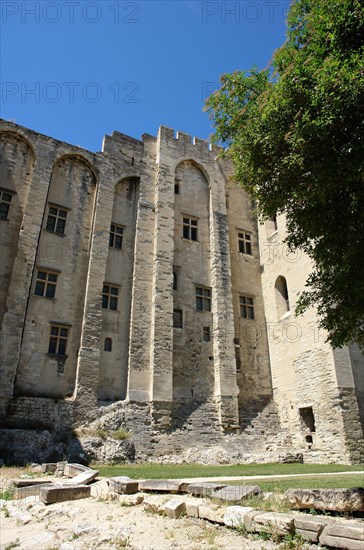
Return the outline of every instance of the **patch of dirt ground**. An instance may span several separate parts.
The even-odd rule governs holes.
[[[40,502],[38,496],[32,496],[19,500],[1,501],[0,526],[0,550],[91,550],[96,549],[119,550],[123,548],[134,550],[166,550],[173,549],[196,550],[204,549],[245,550],[266,550],[277,548],[277,544],[267,541],[250,539],[237,532],[201,519],[197,519],[186,516],[176,520],[144,511],[143,504],[135,506],[124,506],[117,500],[110,500],[107,496],[107,480],[101,480],[92,486],[92,497],[86,499],[46,505]]]

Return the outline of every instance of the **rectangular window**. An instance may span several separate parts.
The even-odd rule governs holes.
[[[7,220],[11,201],[12,199],[12,194],[5,190],[0,190],[0,220]]]
[[[183,238],[194,241],[197,241],[198,236],[197,229],[197,221],[198,220],[187,217],[183,217]]]
[[[117,310],[118,302],[118,296],[119,288],[115,286],[104,284],[102,292],[102,306],[104,309]]]
[[[181,309],[174,309],[173,312],[173,327],[182,329],[183,327],[183,313]]]
[[[252,247],[251,234],[246,232],[239,232],[238,235],[239,252],[245,254],[252,255]]]
[[[245,296],[240,296],[239,301],[240,299],[240,313],[241,317],[248,319],[254,320],[255,317],[254,312],[254,302],[253,298]]]
[[[67,341],[69,333],[69,328],[61,325],[52,325],[51,327],[49,344],[48,353],[53,355],[66,356]]]
[[[122,247],[123,233],[123,227],[115,224],[111,224],[110,230],[109,243],[109,247],[117,249],[121,249]]]
[[[42,270],[38,270],[35,288],[34,294],[38,296],[46,297],[51,299],[55,297],[55,293],[57,281],[57,274],[55,273]]]
[[[48,217],[46,225],[46,229],[49,231],[54,232],[58,234],[63,235],[65,231],[65,227],[67,215],[67,211],[56,207],[50,206],[49,209]]]
[[[111,352],[112,350],[112,338],[106,337],[104,343],[104,351]]]
[[[178,277],[176,272],[173,272],[173,290],[177,290],[178,288]]]
[[[199,311],[211,311],[211,288],[203,287],[196,287],[196,309]]]
[[[203,329],[203,341],[206,342],[210,342],[211,338],[210,333],[210,327],[208,326],[204,326]]]

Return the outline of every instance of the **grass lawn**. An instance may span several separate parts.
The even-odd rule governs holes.
[[[319,489],[353,488],[364,487],[364,482],[363,475],[346,475],[338,476],[319,477],[313,476],[302,478],[296,477],[280,480],[257,480],[254,482],[260,486],[262,490],[266,492],[283,493],[289,488],[300,489]]]
[[[354,486],[363,485],[364,469],[364,465],[344,465],[330,464],[326,465],[318,464],[252,464],[230,465],[219,465],[209,466],[198,464],[186,464],[176,465],[144,463],[142,464],[122,464],[110,466],[108,465],[93,465],[92,467],[97,468],[102,476],[110,477],[119,476],[128,476],[134,479],[171,479],[201,477],[207,477],[263,475],[308,474],[325,473],[349,471],[363,471],[363,476],[351,476],[350,479],[357,477]],[[333,476],[332,480],[339,479],[345,476]],[[357,481],[361,477],[361,484]]]

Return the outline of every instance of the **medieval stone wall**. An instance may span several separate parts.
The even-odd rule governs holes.
[[[211,441],[222,442],[226,433],[247,435],[234,443],[249,449],[286,445],[305,453],[306,460],[352,461],[360,459],[360,421],[363,417],[362,356],[354,346],[333,352],[317,329],[315,311],[295,320],[293,313],[295,301],[311,267],[307,258],[289,255],[282,241],[285,235],[284,218],[257,227],[249,196],[233,182],[231,165],[218,157],[221,149],[183,133],[161,126],[157,137],[144,135],[141,142],[117,132],[105,137],[102,152],[92,153],[4,121],[0,125],[1,183],[3,215],[1,221],[1,378],[1,415],[14,425],[29,418],[40,425],[49,423],[57,431],[98,419],[101,402],[121,402],[123,413],[143,447],[161,445],[161,434],[168,429],[176,437],[164,441],[164,449],[186,445],[191,437],[206,445]]]

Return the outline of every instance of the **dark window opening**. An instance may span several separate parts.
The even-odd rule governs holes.
[[[173,272],[173,290],[177,290],[178,288],[178,280],[177,273],[175,272]]]
[[[102,292],[102,308],[107,309],[113,310],[117,310],[118,302],[118,296],[119,288],[111,285],[104,284]]]
[[[57,276],[55,273],[39,270],[37,274],[36,284],[35,287],[34,294],[38,296],[49,298],[53,299],[55,297],[55,293],[57,280]]]
[[[111,352],[112,350],[112,338],[106,337],[104,343],[104,351]]]
[[[203,341],[206,342],[210,342],[211,339],[210,328],[209,326],[204,326],[203,329]]]
[[[299,411],[300,416],[303,422],[304,426],[312,432],[315,432],[315,420],[312,407],[308,407],[304,408],[300,408]]]
[[[196,287],[196,309],[199,311],[211,311],[211,289],[206,287]]]
[[[198,236],[197,229],[197,220],[195,219],[183,217],[183,238],[194,241],[197,241]]]
[[[253,320],[255,319],[254,306],[254,302],[253,298],[245,296],[241,296],[239,297],[240,307],[240,314],[242,318]]]
[[[69,330],[68,328],[62,326],[52,325],[51,327],[49,344],[48,353],[53,355],[57,355],[64,356],[66,355],[67,342]]]
[[[239,235],[238,236],[239,252],[244,254],[251,255],[252,255],[252,245],[251,234],[246,232],[241,232],[237,234]]]
[[[10,205],[12,198],[12,193],[10,193],[4,190],[0,190],[0,220],[7,220],[10,207]]]
[[[65,227],[67,215],[67,211],[54,207],[50,206],[49,209],[48,217],[46,225],[46,229],[49,231],[54,232],[58,234],[63,235],[65,231]]]
[[[174,309],[173,312],[173,327],[182,329],[183,327],[183,313],[181,309]]]
[[[109,241],[109,247],[117,249],[121,250],[122,246],[123,234],[123,230],[124,228],[115,224],[111,224],[110,230]]]

